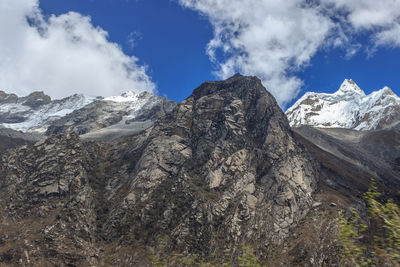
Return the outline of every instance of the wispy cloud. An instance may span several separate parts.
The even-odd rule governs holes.
[[[130,49],[132,49],[136,47],[139,40],[140,41],[142,38],[142,34],[140,32],[136,31],[133,31],[128,35],[127,39],[127,43]]]
[[[42,90],[54,97],[62,97],[73,93],[80,92],[90,95],[115,95],[127,90],[144,91],[155,91],[155,86],[146,72],[146,67],[139,64],[137,58],[126,55],[118,45],[109,41],[107,32],[100,28],[93,26],[89,17],[73,12],[58,16],[52,15],[47,18],[40,12],[38,0],[20,0],[16,1],[0,0],[0,64],[0,89],[21,94],[25,94],[33,90]]]
[[[348,58],[360,51],[362,47],[356,40],[356,36],[360,34],[367,34],[370,38],[370,42],[366,48],[385,46],[400,46],[400,0],[294,0],[195,0],[179,0],[183,6],[196,10],[208,18],[214,29],[214,38],[208,43],[207,52],[210,58],[218,66],[217,77],[225,78],[237,72],[249,75],[257,75],[262,79],[268,90],[272,92],[282,106],[297,96],[303,82],[296,76],[296,72],[309,65],[311,59],[319,49],[333,47],[342,47],[344,51],[344,56]]]

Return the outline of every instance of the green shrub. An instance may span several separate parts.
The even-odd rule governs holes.
[[[391,200],[387,201],[386,203],[379,200],[381,196],[374,181],[372,180],[371,186],[364,196],[368,206],[368,211],[369,225],[362,221],[358,213],[354,211],[351,217],[347,220],[341,212],[338,219],[339,233],[338,237],[341,242],[343,251],[343,259],[345,264],[353,266],[400,266],[400,209],[398,205]]]

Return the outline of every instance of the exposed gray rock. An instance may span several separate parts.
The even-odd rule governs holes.
[[[54,265],[61,266],[94,266],[98,264],[98,251],[94,243],[95,238],[96,216],[94,210],[94,194],[89,184],[87,170],[87,155],[83,145],[76,134],[58,135],[39,142],[32,146],[24,146],[9,151],[3,155],[0,164],[0,198],[2,227],[0,231],[5,232],[9,235],[7,242],[14,245],[15,250],[11,255],[11,264],[18,262],[23,265],[44,266]],[[11,227],[15,222],[19,226],[15,229]],[[29,255],[24,251],[29,251]]]
[[[233,253],[241,246],[242,242],[249,242],[261,248],[266,241],[272,244],[279,244],[287,237],[290,228],[303,218],[312,204],[312,194],[316,183],[317,171],[313,162],[308,155],[294,139],[286,118],[274,99],[265,89],[258,78],[237,76],[222,82],[207,82],[195,90],[192,95],[178,105],[174,110],[147,132],[149,140],[130,151],[131,167],[121,203],[114,202],[108,219],[102,228],[108,238],[125,238],[131,236],[143,242],[157,242],[157,235],[167,234],[173,239],[172,248],[206,254],[227,249]]]
[[[18,99],[17,95],[13,94],[8,94],[3,91],[0,91],[0,102],[1,104],[8,103],[17,103]]]
[[[100,126],[106,129],[117,121],[129,126],[136,123],[151,122],[147,127],[108,143],[81,141],[77,134],[71,133],[51,136],[30,146],[25,146],[6,151],[0,163],[0,212],[2,225],[0,236],[8,235],[4,242],[15,244],[4,254],[0,243],[0,259],[4,258],[10,263],[40,266],[54,265],[97,266],[105,262],[115,265],[135,265],[140,259],[140,254],[118,254],[118,248],[157,246],[160,236],[169,236],[168,248],[172,251],[210,256],[213,252],[223,256],[228,251],[233,255],[239,254],[243,241],[256,247],[261,257],[266,257],[266,248],[284,243],[290,232],[311,208],[318,175],[316,164],[294,138],[285,116],[273,97],[268,93],[257,78],[237,75],[225,81],[205,83],[195,90],[192,95],[178,105],[162,99],[135,114],[131,119],[121,120],[126,115],[115,111],[113,104],[106,101],[97,101],[67,117],[59,131],[76,131],[81,134]],[[109,245],[114,248],[117,255],[110,259]],[[12,223],[17,223],[19,228],[13,228]]]
[[[40,92],[34,92],[25,97],[21,98],[20,102],[21,101],[23,105],[28,106],[34,109],[39,108],[40,106],[49,104],[51,102],[51,98],[47,95],[45,95],[42,91]]]

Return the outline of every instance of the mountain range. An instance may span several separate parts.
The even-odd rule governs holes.
[[[89,137],[101,136],[108,138],[114,138],[129,134],[148,128],[160,114],[171,110],[176,105],[174,102],[147,92],[137,93],[130,91],[124,93],[120,96],[114,96],[105,98],[101,97],[89,97],[77,94],[61,99],[53,100],[42,92],[34,92],[25,97],[19,97],[14,94],[10,94],[0,91],[0,126],[36,136],[50,135],[70,131],[74,131],[84,138],[86,133]]]
[[[366,131],[371,130],[389,128],[400,122],[400,99],[390,88],[386,87],[367,95],[357,85],[353,80],[346,79],[342,84],[337,92],[331,94],[308,92],[302,97],[291,107],[285,112],[288,118],[291,126],[298,127],[302,125],[306,125],[325,128],[343,128]]]
[[[258,78],[238,75],[223,81],[202,83],[187,99],[179,103],[148,93],[128,92],[116,97],[94,98],[76,95],[55,101],[39,91],[20,98],[12,94],[1,93],[0,110],[0,154],[0,266],[150,266],[160,264],[167,266],[196,266],[205,261],[213,266],[227,262],[236,266],[245,246],[254,249],[257,260],[264,266],[342,266],[337,220],[340,210],[347,216],[356,210],[365,215],[368,210],[362,196],[373,177],[385,197],[400,202],[400,128],[396,121],[398,98],[388,88],[366,96],[351,80],[346,80],[335,94],[308,93],[291,108],[285,114]],[[336,116],[329,115],[335,109]]]

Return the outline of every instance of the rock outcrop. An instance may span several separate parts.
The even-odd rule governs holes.
[[[146,243],[155,241],[158,234],[166,234],[172,238],[175,249],[182,248],[191,252],[208,254],[215,251],[228,249],[233,252],[244,242],[252,242],[260,248],[267,244],[280,243],[287,237],[290,227],[304,217],[312,203],[312,194],[316,184],[317,170],[306,152],[294,139],[287,120],[272,96],[265,89],[258,78],[237,75],[223,82],[207,82],[195,90],[191,96],[181,103],[162,120],[158,121],[150,132],[146,143],[131,151],[130,156],[136,160],[131,162],[132,171],[128,174],[130,178],[125,188],[125,195],[120,203],[112,207],[109,218],[102,228],[110,238],[124,238],[131,236]]]

